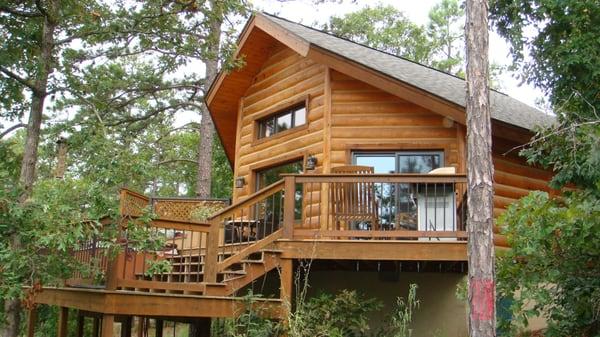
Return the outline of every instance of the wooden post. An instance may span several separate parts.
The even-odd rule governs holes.
[[[76,336],[79,337],[84,337],[85,318],[85,317],[80,310],[78,313],[77,320],[77,331]]]
[[[205,259],[204,264],[204,282],[208,282],[212,283],[216,282],[217,278],[218,249],[219,245],[219,217],[211,222],[211,226],[210,231],[207,236],[207,247]]]
[[[27,337],[34,337],[35,331],[35,327],[37,319],[37,310],[34,306],[33,308],[29,309],[28,313],[27,332]]]
[[[101,337],[113,337],[114,319],[114,315],[103,314],[102,318],[101,335]]]
[[[190,322],[189,335],[189,337],[210,337],[211,335],[211,319],[209,318],[199,318]]]
[[[146,326],[146,318],[139,315],[138,320],[137,333],[137,337],[144,337],[145,330]]]
[[[468,261],[468,267],[469,331],[470,337],[492,337],[496,335],[495,285],[495,262],[493,236],[493,177],[491,120],[488,81],[489,69],[488,52],[489,46],[488,19],[488,0],[466,0],[466,15],[465,34],[467,63],[466,68],[467,89],[466,102],[467,128],[467,171],[468,193],[467,203]]]
[[[93,317],[93,329],[92,333],[93,337],[100,337],[100,320],[97,316]]]
[[[284,202],[283,229],[283,238],[287,239],[291,239],[293,236],[294,225],[294,221],[295,195],[295,176],[286,176],[284,179]]]
[[[164,321],[161,319],[156,319],[155,322],[155,337],[163,337],[163,327]]]
[[[68,308],[66,307],[60,307],[59,309],[58,326],[57,337],[67,337],[68,331]]]
[[[280,299],[282,300],[283,304],[288,312],[291,310],[293,290],[293,259],[281,259],[280,289]]]
[[[121,337],[131,337],[132,327],[132,316],[126,316],[123,320],[121,324]]]

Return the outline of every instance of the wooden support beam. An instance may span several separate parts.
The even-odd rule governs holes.
[[[161,319],[156,319],[155,322],[155,337],[163,337],[163,331],[164,321]]]
[[[67,337],[68,333],[68,307],[60,307],[59,310],[58,324],[57,331],[57,337]]]
[[[140,316],[138,316],[137,335],[137,337],[144,337],[145,335],[147,321],[146,317]]]
[[[114,315],[103,314],[102,318],[101,331],[101,337],[113,337],[114,319]]]
[[[84,337],[85,317],[82,313],[80,309],[78,312],[77,319],[77,329],[76,336],[79,337]]]
[[[291,306],[293,291],[293,259],[281,259],[280,285],[280,299],[282,300],[284,309],[285,310],[284,315],[286,316],[290,309],[291,311]]]
[[[126,316],[121,323],[121,337],[131,337],[132,333],[132,316]]]
[[[210,337],[211,335],[211,319],[209,318],[199,318],[201,319],[196,319],[191,322],[190,323],[189,333],[189,337]]]
[[[100,318],[96,317],[93,317],[93,323],[92,336],[95,337],[100,337]]]
[[[33,306],[28,312],[27,333],[27,337],[34,337],[35,331],[35,327],[37,319],[37,309]]]

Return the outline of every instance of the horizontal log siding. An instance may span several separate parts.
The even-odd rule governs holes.
[[[331,167],[350,164],[351,159],[349,155],[351,149],[388,150],[444,150],[445,166],[455,166],[459,170],[459,162],[457,132],[455,126],[445,127],[443,116],[378,89],[358,80],[332,70],[331,81],[332,98],[331,141]]]
[[[323,161],[322,151],[323,147],[323,109],[324,67],[285,48],[278,48],[267,60],[244,95],[242,108],[241,125],[238,130],[240,143],[237,148],[236,157],[236,171],[233,177],[243,177],[248,184],[243,188],[234,190],[233,196],[234,202],[251,194],[255,189],[255,180],[254,173],[259,168],[311,154],[316,156],[320,166]],[[306,126],[277,137],[256,142],[255,137],[255,119],[276,108],[284,106],[288,103],[292,104],[308,96],[308,122]]]
[[[494,173],[494,187],[495,191],[494,200],[494,216],[498,216],[504,212],[507,206],[513,203],[522,197],[526,196],[530,191],[539,190],[545,191],[551,193],[557,193],[547,185],[553,174],[549,171],[530,166],[526,162],[523,158],[517,156],[518,150],[506,152],[520,144],[508,144],[506,140],[502,140],[494,137],[493,151]]]

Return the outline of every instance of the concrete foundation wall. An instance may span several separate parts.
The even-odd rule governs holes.
[[[413,337],[467,337],[466,304],[458,300],[455,295],[457,286],[466,275],[458,273],[400,273],[398,280],[389,281],[388,277],[384,282],[379,272],[335,271],[312,271],[309,278],[310,282],[309,296],[313,296],[321,292],[336,293],[342,289],[357,290],[366,297],[378,299],[384,303],[384,309],[372,317],[372,326],[376,326],[381,323],[385,314],[393,308],[398,296],[406,298],[410,283],[418,284],[417,297],[420,302],[420,307],[413,316]]]

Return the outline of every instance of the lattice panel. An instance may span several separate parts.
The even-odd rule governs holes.
[[[202,220],[227,206],[226,201],[216,200],[154,200],[154,212],[158,218],[165,219],[179,220],[186,221],[191,219],[198,220]]]
[[[121,200],[122,210],[122,215],[135,216],[139,216],[143,215],[145,208],[149,206],[149,199],[127,192],[121,197],[125,200]]]

